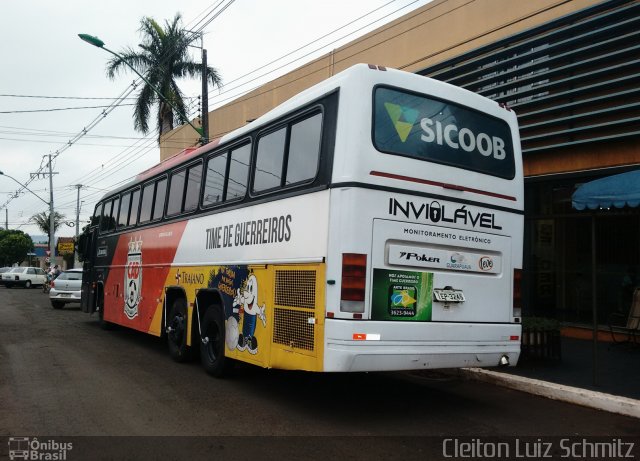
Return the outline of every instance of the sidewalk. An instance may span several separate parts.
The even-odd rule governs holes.
[[[548,361],[529,359],[521,360],[516,367],[483,369],[466,369],[465,374],[469,377],[559,400],[562,400],[608,411],[640,417],[640,344],[619,344],[603,342],[598,342],[596,384],[593,383],[593,355],[592,342],[588,340],[561,337],[562,361]]]

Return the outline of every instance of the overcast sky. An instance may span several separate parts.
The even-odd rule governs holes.
[[[114,52],[140,43],[139,26],[142,17],[149,16],[162,23],[181,12],[184,28],[204,31],[204,46],[208,51],[209,65],[217,68],[225,84],[221,91],[210,89],[210,110],[244,92],[425,4],[429,0],[268,0],[177,1],[159,0],[112,1],[108,2],[25,0],[21,2],[2,2],[2,37],[0,51],[0,170],[24,184],[40,169],[44,157],[59,152],[54,163],[54,202],[56,211],[63,213],[68,221],[75,222],[77,185],[82,183],[80,229],[86,223],[97,201],[105,192],[160,160],[155,131],[145,137],[133,130],[131,99],[126,100],[103,118],[101,106],[108,106],[129,88],[135,77],[133,73],[122,74],[112,81],[106,77],[105,67],[109,54],[80,40],[77,33],[96,35]],[[4,227],[7,208],[9,229],[18,228],[32,235],[43,233],[28,221],[32,215],[48,209],[46,204],[27,191],[14,198],[18,185],[8,177],[0,176],[0,226]],[[41,176],[28,184],[28,188],[47,202],[49,198],[49,181]],[[180,86],[187,97],[194,98],[200,93],[200,82],[184,80]],[[69,236],[76,234],[73,227],[64,226],[56,235]],[[69,142],[98,119],[97,125],[69,146]],[[269,71],[274,71],[256,81],[248,82]],[[275,70],[297,58],[302,58],[281,69]],[[200,51],[194,48],[193,54],[199,59]],[[149,125],[155,127],[155,114]],[[74,107],[92,107],[85,109],[66,109]],[[189,115],[196,117],[195,107]],[[217,15],[207,26],[201,27]]]

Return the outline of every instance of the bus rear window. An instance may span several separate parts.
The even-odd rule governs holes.
[[[375,147],[381,152],[405,156],[482,173],[507,179],[514,179],[515,169],[513,147],[509,125],[504,121],[483,113],[454,103],[434,98],[384,87],[377,87],[374,96],[374,122],[373,139]]]

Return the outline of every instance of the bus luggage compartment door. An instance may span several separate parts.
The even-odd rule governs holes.
[[[378,320],[503,323],[512,322],[512,283],[511,238],[507,236],[445,227],[375,219],[374,224],[372,262],[371,319]]]

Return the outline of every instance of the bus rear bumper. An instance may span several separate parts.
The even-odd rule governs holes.
[[[352,371],[382,371],[474,367],[493,367],[501,365],[501,360],[506,357],[509,366],[515,366],[519,358],[521,326],[517,324],[452,324],[448,323],[412,324],[396,322],[390,328],[380,328],[380,322],[340,322],[332,328],[331,322],[327,320],[326,339],[324,355],[324,370],[329,372]],[[367,329],[382,331],[388,330],[386,334],[348,332],[353,328],[360,330]],[[396,336],[400,332],[404,333],[404,340]]]

